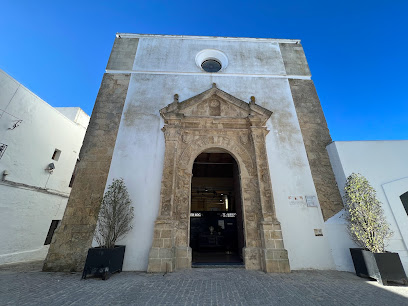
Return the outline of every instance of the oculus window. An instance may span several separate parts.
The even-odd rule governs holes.
[[[218,60],[211,59],[207,59],[209,60],[205,60],[201,65],[201,66],[204,71],[212,73],[212,72],[216,72],[220,71],[222,67],[220,62],[216,61]]]
[[[204,71],[210,73],[214,73],[219,72],[225,69],[228,65],[228,59],[226,55],[226,54],[219,50],[211,49],[205,49],[203,50],[202,50],[198,53],[197,54],[195,59],[196,65]]]

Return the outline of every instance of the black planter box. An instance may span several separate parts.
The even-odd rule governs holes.
[[[90,248],[88,252],[82,276],[82,279],[86,279],[86,277],[89,273],[95,276],[100,276],[104,280],[108,279],[110,275],[116,272],[121,272],[122,270],[125,251],[125,246],[115,246],[113,249],[103,248],[102,247]]]
[[[402,282],[404,285],[408,285],[408,280],[398,254],[389,252],[383,253],[373,253],[367,250],[359,248],[350,248],[350,251],[357,276],[376,279],[380,284],[387,285],[388,281]]]

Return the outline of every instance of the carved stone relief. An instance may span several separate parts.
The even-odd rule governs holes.
[[[286,249],[284,250],[280,225],[275,215],[270,177],[265,145],[266,128],[265,123],[273,113],[255,104],[255,98],[251,97],[251,102],[247,103],[238,99],[219,89],[213,84],[212,88],[181,103],[177,99],[159,112],[165,121],[164,133],[166,145],[162,183],[160,210],[155,225],[153,244],[149,256],[148,272],[168,272],[178,269],[191,268],[191,249],[189,245],[189,233],[192,166],[196,157],[205,150],[214,148],[221,149],[231,154],[236,160],[240,170],[243,215],[246,244],[243,251],[246,269],[263,270],[267,272],[290,272]]]

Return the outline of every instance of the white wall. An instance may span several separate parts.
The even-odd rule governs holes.
[[[364,175],[377,192],[377,198],[382,202],[385,215],[394,233],[386,250],[399,253],[406,272],[408,272],[408,217],[403,207],[399,196],[408,191],[408,165],[407,161],[408,151],[408,140],[403,140],[399,141],[350,141],[332,142],[327,148],[339,189],[342,195],[347,176],[354,172]],[[330,227],[330,239],[335,242],[341,241],[345,249],[354,246],[353,242],[351,242],[345,229],[346,225],[344,219],[335,216],[326,222],[326,227]],[[345,270],[354,271],[348,251],[342,251],[338,247],[334,251],[333,255],[339,270]]]
[[[289,253],[291,269],[333,269],[334,265],[326,236],[318,237],[314,236],[314,229],[323,229],[323,219],[319,207],[307,207],[305,202],[301,201],[294,205],[289,204],[289,196],[317,195],[316,194],[287,78],[282,77],[285,71],[278,44],[273,42],[224,41],[220,39],[191,40],[159,38],[152,37],[140,39],[114,152],[108,180],[108,185],[113,178],[123,177],[127,185],[135,210],[134,230],[121,242],[127,245],[124,266],[124,270],[146,270],[152,239],[154,222],[158,213],[164,153],[164,138],[161,129],[163,122],[159,115],[159,110],[173,101],[173,95],[177,93],[181,102],[210,88],[213,82],[217,83],[218,88],[244,101],[248,101],[253,94],[256,98],[256,103],[274,112],[267,125],[271,131],[268,135],[266,141],[277,215],[282,225],[285,246]],[[229,60],[229,66],[217,74],[210,74],[203,72],[195,65],[195,57],[198,52],[207,48],[218,49],[226,54]]]
[[[45,255],[43,246],[45,238],[52,220],[61,219],[71,189],[68,185],[85,135],[86,127],[82,126],[86,120],[82,110],[74,108],[81,124],[72,121],[52,107],[4,72],[0,70],[0,142],[8,146],[0,161],[0,213],[2,220],[0,227],[0,263],[38,258],[38,252]],[[62,150],[58,161],[51,159],[55,149]],[[54,163],[55,169],[52,174],[45,170],[50,163]],[[38,189],[60,194],[60,196],[39,192]],[[22,120],[18,127],[9,130],[17,120]],[[7,171],[6,181],[1,180],[3,171]]]
[[[6,186],[0,184],[0,210],[2,218],[2,222],[0,222],[0,242],[2,246],[0,250],[0,264],[6,263],[44,259],[48,250],[48,246],[43,246],[52,220],[61,220],[67,203],[68,198],[59,196],[47,194],[20,187],[20,188]]]
[[[86,129],[89,123],[90,119],[90,118],[81,108],[77,107],[55,107],[55,109],[72,121],[80,125]]]

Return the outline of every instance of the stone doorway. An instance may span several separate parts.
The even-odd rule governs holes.
[[[242,252],[244,245],[244,238],[241,197],[240,182],[238,164],[230,154],[218,149],[210,149],[198,155],[194,162],[192,171],[191,194],[190,231],[190,247],[192,250],[192,265],[198,267],[208,265],[239,265],[243,264],[243,256]]]
[[[268,272],[290,272],[287,252],[284,247],[280,224],[276,217],[265,142],[265,137],[268,132],[265,125],[272,112],[256,104],[253,96],[248,104],[219,89],[213,84],[212,88],[182,102],[178,102],[178,95],[174,95],[174,102],[159,111],[165,122],[163,129],[165,144],[165,149],[159,213],[155,223],[152,247],[149,254],[148,272],[169,272],[179,269],[191,268],[192,260],[192,250],[190,246],[190,213],[192,172],[194,161],[199,154],[215,148],[230,153],[238,164],[241,187],[242,210],[245,244],[243,251],[243,259],[246,269],[261,270]]]

